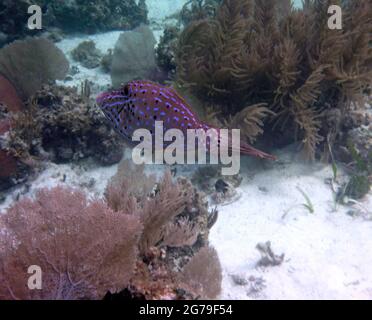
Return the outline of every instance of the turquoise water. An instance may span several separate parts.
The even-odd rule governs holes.
[[[302,5],[302,0],[293,0],[294,6],[297,7],[301,7]]]

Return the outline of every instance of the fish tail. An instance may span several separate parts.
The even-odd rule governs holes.
[[[273,155],[266,153],[253,147],[246,143],[242,143],[240,147],[240,150],[241,154],[246,155],[254,156],[262,159],[277,160],[277,157]]]

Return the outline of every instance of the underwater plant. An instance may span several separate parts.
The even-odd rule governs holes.
[[[215,299],[221,291],[222,273],[222,269],[218,257],[216,250],[212,247],[204,247],[198,251],[186,265],[183,271],[183,275],[182,276],[185,282],[189,284],[197,292],[198,292],[201,297],[209,299]]]
[[[329,1],[313,0],[305,1],[302,9],[293,9],[289,0],[278,1],[272,0],[224,0],[218,10],[215,17],[196,21],[189,24],[181,34],[177,54],[177,82],[192,92],[218,112],[219,118],[241,128],[245,136],[252,140],[263,132],[257,129],[263,124],[263,129],[275,146],[300,141],[308,158],[313,159],[322,147],[329,136],[332,144],[337,140],[339,128],[336,124],[324,125],[325,119],[336,110],[340,110],[339,115],[341,124],[348,116],[348,110],[355,105],[363,109],[366,95],[371,89],[372,70],[371,66],[372,56],[371,40],[372,28],[371,1]],[[332,4],[342,5],[343,15],[343,30],[330,30],[328,26],[328,7]],[[251,131],[252,125],[257,127]]]
[[[115,210],[124,211],[139,217],[143,226],[143,230],[139,242],[139,253],[142,260],[138,264],[136,273],[128,289],[132,298],[139,294],[146,298],[153,298],[158,294],[174,296],[174,289],[184,287],[194,294],[194,298],[198,295],[207,298],[214,298],[220,292],[216,289],[213,296],[207,288],[209,286],[220,287],[219,276],[213,271],[206,278],[208,283],[199,284],[200,273],[205,275],[205,269],[218,270],[219,263],[216,255],[208,249],[208,233],[217,218],[217,211],[208,212],[208,205],[202,194],[195,189],[189,180],[180,177],[174,182],[169,171],[159,180],[152,175],[144,174],[144,165],[136,166],[128,160],[123,160],[119,165],[117,174],[112,177],[105,191],[105,199],[109,206]],[[201,251],[206,253],[203,268],[189,268],[198,271],[190,272],[189,276],[179,276],[190,259]],[[153,272],[149,272],[146,263],[153,265]],[[196,258],[195,264],[202,259]],[[217,282],[211,284],[212,280]],[[175,275],[174,270],[178,271]]]

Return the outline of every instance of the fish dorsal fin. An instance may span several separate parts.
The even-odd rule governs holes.
[[[188,106],[189,106],[189,104],[174,87],[170,86],[167,86],[167,89],[179,99],[185,104]]]

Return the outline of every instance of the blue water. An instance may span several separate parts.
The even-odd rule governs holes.
[[[302,5],[302,0],[293,0],[294,6],[297,7],[301,7]]]

